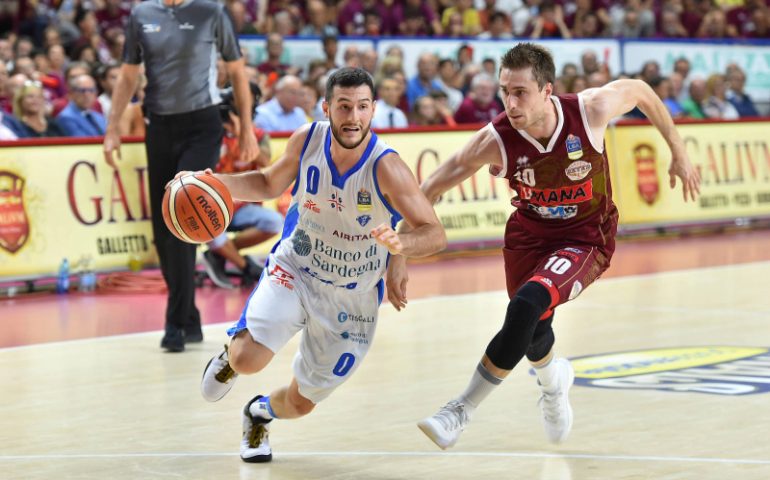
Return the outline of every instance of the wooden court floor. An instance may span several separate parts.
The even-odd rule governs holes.
[[[770,289],[770,255],[764,234],[753,259],[677,269],[655,268],[645,274],[607,275],[559,310],[555,322],[558,354],[573,359],[578,379],[570,395],[576,418],[571,437],[561,445],[548,444],[541,429],[535,381],[523,363],[483,404],[454,449],[440,452],[416,427],[416,421],[430,414],[463,389],[489,339],[499,327],[507,302],[504,292],[495,289],[431,294],[412,300],[404,313],[383,305],[373,348],[356,375],[305,419],[273,422],[271,437],[275,460],[268,465],[248,465],[239,460],[240,410],[248,398],[288,382],[298,338],[292,341],[263,373],[239,379],[230,394],[217,404],[206,403],[197,392],[203,366],[224,342],[226,323],[205,326],[206,341],[179,355],[162,354],[157,347],[158,331],[0,348],[0,479],[513,479],[706,479],[765,480],[770,478],[770,392]],[[440,263],[416,267],[414,277],[425,279],[435,270],[434,283],[448,282]],[[650,268],[660,257],[640,243],[636,261]],[[731,259],[746,253],[746,246],[727,255],[728,247],[715,248]],[[634,254],[629,248],[621,259],[627,263]],[[0,305],[6,317],[12,309]]]

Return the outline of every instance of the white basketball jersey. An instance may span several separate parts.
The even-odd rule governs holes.
[[[386,222],[394,227],[401,217],[387,202],[380,191],[375,173],[378,162],[385,154],[394,152],[373,133],[362,156],[355,165],[340,176],[331,157],[331,130],[328,122],[317,122],[312,124],[302,150],[299,169],[292,195],[292,201],[286,216],[282,238],[272,252],[281,260],[287,261],[317,281],[343,288],[365,292],[377,287],[382,288],[381,280],[384,274],[389,252],[370,236],[371,228]]]

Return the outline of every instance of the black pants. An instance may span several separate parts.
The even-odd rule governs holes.
[[[218,161],[223,137],[223,128],[216,106],[180,114],[166,115],[146,114],[149,121],[146,134],[150,198],[153,232],[162,272],[168,288],[168,298],[165,329],[168,334],[182,329],[189,333],[200,331],[200,315],[195,305],[195,291],[194,278],[196,246],[178,240],[166,227],[162,217],[161,209],[165,186],[179,171],[188,170],[192,171],[215,167]]]

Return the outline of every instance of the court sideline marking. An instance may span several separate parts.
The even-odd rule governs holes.
[[[715,458],[670,456],[622,455],[605,455],[568,453],[528,452],[386,452],[346,451],[342,452],[281,452],[274,456],[279,459],[283,457],[311,457],[315,456],[330,457],[373,457],[377,456],[394,457],[432,457],[439,456],[462,457],[524,458],[553,458],[606,461],[631,461],[697,463],[735,464],[754,465],[770,465],[770,460]],[[120,453],[98,454],[62,454],[40,455],[0,455],[0,462],[14,461],[85,459],[148,458],[197,457],[227,457],[238,456],[238,453],[220,453],[178,452],[176,453]]]

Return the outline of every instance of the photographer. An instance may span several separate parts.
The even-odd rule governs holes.
[[[207,244],[209,248],[203,255],[203,263],[207,273],[212,282],[222,288],[233,288],[225,267],[227,261],[234,265],[241,274],[241,285],[248,285],[258,281],[263,268],[255,263],[250,257],[239,253],[240,250],[262,243],[280,232],[284,219],[278,212],[265,208],[258,203],[234,202],[234,212],[232,221],[227,231],[238,232],[232,240],[224,233]],[[271,157],[268,135],[261,129],[254,127],[254,132],[259,144],[259,156],[253,161],[248,162],[240,160],[239,138],[240,134],[240,121],[231,90],[227,89],[221,92],[223,103],[218,107],[225,132],[222,144],[221,156],[215,170],[221,173],[233,173],[259,169],[269,165]],[[252,83],[250,87],[254,100],[252,114],[255,114],[261,95],[259,87]]]

